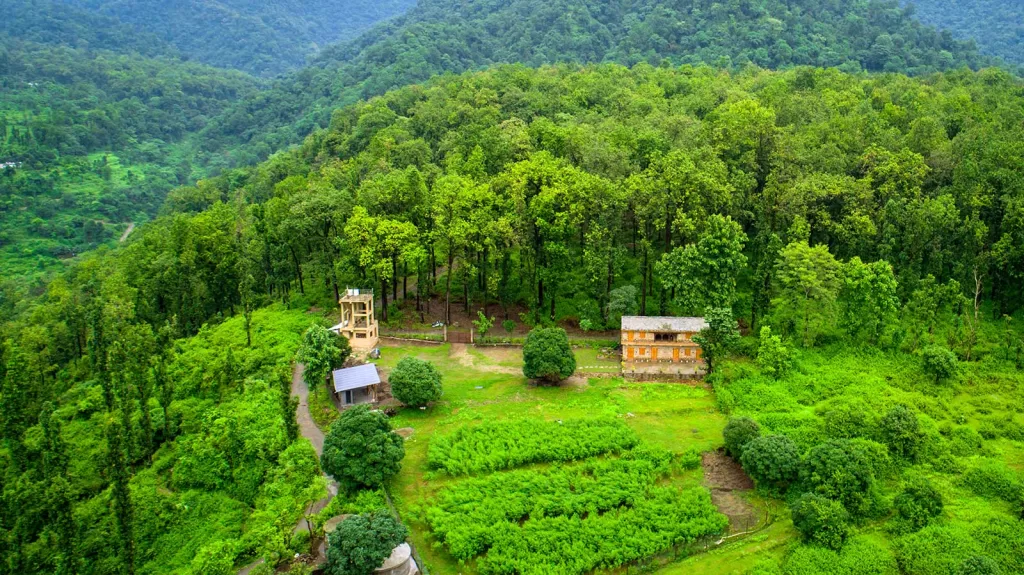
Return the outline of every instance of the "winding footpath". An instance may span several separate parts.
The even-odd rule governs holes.
[[[310,441],[314,448],[318,457],[322,455],[325,436],[312,419],[308,400],[309,390],[304,380],[304,365],[296,363],[293,372],[291,387],[291,396],[299,398],[299,403],[297,408],[296,417],[301,435]],[[317,513],[326,507],[329,502],[338,492],[338,484],[325,474],[328,480],[328,496],[311,504],[306,512],[307,516]],[[299,520],[293,533],[309,530],[305,518]]]

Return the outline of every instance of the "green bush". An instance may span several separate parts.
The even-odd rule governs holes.
[[[848,533],[850,516],[841,502],[812,493],[805,493],[792,505],[791,512],[794,526],[801,534],[804,541],[822,546],[836,551],[842,547]]]
[[[408,534],[407,528],[387,513],[372,513],[364,515],[357,515],[344,519],[328,537],[326,574],[331,575],[370,575],[390,556],[395,547],[404,542]]]
[[[759,488],[770,492],[781,493],[785,492],[798,477],[800,469],[800,453],[794,442],[784,435],[772,435],[757,438],[746,444],[741,461],[743,468],[751,477]]]
[[[517,573],[557,573],[575,575],[601,568],[610,569],[725,530],[729,521],[712,505],[708,491],[702,488],[682,490],[657,484],[669,473],[669,454],[660,451],[634,450],[617,459],[589,461],[579,465],[501,472],[454,483],[442,490],[426,513],[429,527],[455,558],[466,562],[478,557],[479,571],[484,574]],[[643,533],[642,537],[622,535]]]
[[[927,345],[921,351],[924,372],[933,377],[936,383],[946,379],[949,379],[956,375],[959,369],[959,363],[955,354],[947,348],[936,345]]]
[[[754,439],[760,437],[760,427],[754,420],[748,417],[740,417],[738,418],[730,418],[723,430],[723,436],[726,453],[738,461],[742,456],[744,446]]]
[[[404,452],[403,439],[392,431],[390,421],[381,411],[371,411],[367,405],[357,405],[345,411],[331,427],[325,439],[321,463],[323,470],[337,481],[344,489],[352,491],[366,487],[377,488],[399,471]]]
[[[640,442],[633,430],[621,420],[608,419],[554,421],[541,421],[528,419],[461,427],[451,434],[432,438],[428,451],[428,466],[434,469],[443,469],[453,475],[505,469],[531,463],[558,461],[576,461],[607,453],[618,453],[632,448]]]
[[[966,559],[957,569],[956,575],[1001,575],[1003,571],[994,560],[986,556],[979,555],[975,555]]]
[[[977,495],[991,499],[1000,499],[1012,503],[1019,503],[1024,492],[1024,486],[1019,475],[1000,461],[986,460],[966,470],[961,479],[961,483]]]
[[[576,371],[576,360],[571,348],[565,331],[560,328],[535,328],[528,334],[523,347],[523,358],[524,362],[523,373],[527,378],[543,380],[553,383],[559,382],[571,376]]]
[[[943,500],[941,495],[930,482],[923,478],[919,478],[909,483],[905,489],[894,500],[893,504],[900,522],[899,528],[911,531],[916,531],[924,527],[933,519],[941,515],[943,508]]]
[[[872,463],[866,451],[849,440],[830,440],[811,449],[801,469],[801,479],[806,488],[820,495],[840,502],[855,517],[863,517],[871,511],[871,495],[874,485],[874,477]]]
[[[394,397],[406,405],[414,407],[421,407],[440,398],[442,394],[442,377],[440,372],[429,362],[413,357],[403,357],[389,374],[389,383]]]

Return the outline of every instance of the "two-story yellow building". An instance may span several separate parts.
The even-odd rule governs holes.
[[[660,364],[671,373],[686,371],[696,374],[703,370],[705,366],[700,345],[691,339],[708,325],[702,317],[661,317],[623,316],[621,323],[621,342],[623,363],[626,371],[641,371],[648,373],[656,371]],[[680,369],[686,367],[692,369]]]

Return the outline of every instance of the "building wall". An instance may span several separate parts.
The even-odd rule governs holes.
[[[621,344],[623,351],[623,359],[626,363],[643,362],[688,363],[703,363],[701,346],[692,340],[695,332],[651,332],[628,330],[621,330]]]

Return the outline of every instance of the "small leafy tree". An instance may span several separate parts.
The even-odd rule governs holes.
[[[922,348],[921,353],[924,371],[935,378],[936,383],[953,377],[958,372],[958,360],[955,354],[947,348],[936,345],[929,345]]]
[[[569,377],[576,371],[576,360],[570,346],[566,332],[560,328],[535,328],[527,336],[523,349],[524,362],[523,373],[527,378],[544,380],[554,383],[559,382]]]
[[[388,558],[396,547],[404,542],[408,534],[407,528],[387,513],[380,512],[351,516],[340,522],[336,530],[329,535],[328,540],[326,574],[331,575],[370,575]]]
[[[752,440],[744,446],[741,461],[743,468],[754,481],[758,488],[771,493],[784,493],[797,478],[800,470],[800,452],[795,443],[785,435],[772,435],[759,437]]]
[[[730,418],[723,431],[723,437],[725,444],[726,453],[738,461],[739,461],[743,453],[743,447],[756,438],[760,437],[760,429],[758,424],[752,419],[748,417]]]
[[[841,503],[813,493],[808,493],[801,496],[791,508],[793,523],[806,542],[817,544],[830,549],[839,550],[843,545],[848,534],[849,514]]]
[[[343,365],[351,354],[351,348],[347,339],[334,333],[319,325],[313,325],[303,333],[297,356],[297,360],[305,365],[304,380],[309,388],[314,389],[323,383],[332,370]]]
[[[832,440],[816,446],[809,451],[801,472],[802,481],[808,488],[821,495],[841,502],[852,515],[861,516],[866,514],[871,504],[869,496],[874,486],[874,473],[872,464],[867,453],[850,440]]]
[[[732,312],[729,308],[709,308],[705,314],[705,321],[709,325],[693,337],[693,341],[701,346],[703,357],[707,363],[709,374],[713,372],[714,362],[726,356],[739,340],[739,331],[738,324],[733,317]]]
[[[389,377],[389,381],[394,397],[406,405],[417,407],[424,406],[440,398],[442,394],[442,376],[435,366],[429,362],[411,357],[405,357],[399,361]]]
[[[924,438],[916,414],[904,405],[897,405],[890,409],[880,421],[879,426],[883,441],[889,449],[890,453],[910,461],[916,460],[920,446]]]
[[[515,321],[511,320],[505,320],[502,324],[503,327],[507,333],[507,334],[511,335],[514,331],[516,325]]]
[[[927,525],[932,519],[941,515],[944,506],[941,495],[930,482],[923,478],[919,478],[908,485],[894,500],[893,504],[902,525],[907,531],[916,531]]]
[[[345,411],[331,427],[325,439],[321,463],[322,469],[336,480],[343,488],[352,491],[365,487],[378,487],[399,471],[404,452],[403,439],[392,431],[390,422],[386,415],[379,411],[371,411],[367,405],[357,405]]]
[[[634,286],[630,285],[627,285],[614,289],[609,292],[609,301],[607,308],[609,325],[615,325],[620,321],[622,316],[636,315],[639,310],[639,290]]]
[[[494,324],[495,318],[488,318],[482,311],[478,311],[478,319],[472,321],[473,324],[479,337],[485,337]]]
[[[760,341],[757,356],[757,361],[763,372],[775,379],[779,379],[789,371],[792,361],[792,352],[782,341],[781,336],[773,335],[769,326],[764,326],[760,331]]]

